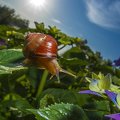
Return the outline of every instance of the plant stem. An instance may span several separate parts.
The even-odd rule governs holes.
[[[20,81],[26,78],[26,75],[25,74],[23,75],[16,80],[16,81]]]
[[[41,80],[39,84],[38,89],[36,96],[36,98],[38,98],[42,92],[45,85],[48,74],[48,71],[46,70],[44,70]]]

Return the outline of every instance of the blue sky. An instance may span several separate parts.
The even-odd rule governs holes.
[[[39,5],[39,2],[37,1],[38,4],[35,4],[32,2],[37,0],[26,0],[0,0],[0,3],[4,5],[5,4],[15,9],[18,14],[24,18],[26,18],[30,20],[30,26],[34,28],[34,21],[40,22],[44,22],[46,26],[50,25],[54,25],[58,27],[63,32],[71,36],[80,37],[84,38],[88,40],[88,45],[95,51],[100,51],[103,57],[107,59],[113,59],[111,60],[117,59],[120,55],[119,49],[120,47],[120,8],[119,10],[120,4],[120,0],[45,0],[43,5]],[[39,0],[39,1],[43,1],[43,0]]]

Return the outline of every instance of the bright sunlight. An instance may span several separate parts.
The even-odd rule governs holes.
[[[44,7],[46,2],[46,0],[29,0],[31,5],[34,7]]]

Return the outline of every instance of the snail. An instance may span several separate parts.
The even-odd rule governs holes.
[[[30,33],[26,36],[25,41],[25,43],[23,49],[23,53],[26,59],[24,60],[24,64],[29,65],[33,65],[39,68],[44,68],[48,70],[53,76],[56,75],[59,81],[59,72],[63,72],[71,75],[74,76],[73,74],[66,71],[61,68],[57,61],[57,47],[58,45],[56,40],[51,36],[46,34],[40,33]]]

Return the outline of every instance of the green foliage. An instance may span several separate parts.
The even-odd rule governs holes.
[[[22,75],[21,72],[22,71],[26,70],[26,68],[20,65],[20,61],[22,60],[23,56],[21,49],[8,49],[10,50],[3,49],[5,50],[1,50],[0,53],[0,79],[4,79],[5,75],[7,78],[8,76],[10,80],[12,78],[10,77],[14,74],[15,74],[14,78],[19,75],[19,76]]]
[[[18,119],[27,120],[35,120],[34,114],[38,120],[43,120],[47,119],[52,120],[88,120],[104,120],[104,115],[107,114],[118,112],[119,112],[109,101],[105,95],[103,94],[106,89],[117,93],[118,94],[117,98],[119,103],[120,79],[120,68],[113,68],[110,60],[104,60],[99,52],[95,52],[87,45],[87,41],[82,38],[73,37],[69,36],[62,32],[55,26],[49,26],[47,29],[43,23],[39,23],[35,22],[36,28],[16,28],[4,25],[0,25],[0,40],[4,40],[6,44],[4,45],[7,47],[1,47],[0,54],[0,116],[0,120],[20,120]],[[58,61],[61,67],[66,70],[76,75],[76,78],[70,76],[64,73],[60,73],[60,83],[57,82],[57,78],[53,77],[49,74],[44,75],[44,70],[41,70],[34,67],[27,67],[23,66],[24,57],[22,51],[25,35],[30,32],[38,32],[48,34],[52,36],[57,40],[59,49],[59,46],[61,50],[69,44],[70,49],[65,52],[61,55],[58,54]],[[104,96],[100,98],[96,96],[91,95],[79,94],[78,92],[82,90],[86,90],[89,89],[98,92]]]
[[[100,96],[106,97],[102,94],[105,93],[105,90],[109,90],[113,92],[118,93],[120,92],[120,87],[118,85],[114,85],[113,82],[115,78],[116,77],[112,77],[111,74],[107,74],[105,77],[103,73],[102,75],[101,71],[98,75],[94,73],[92,73],[92,78],[87,78],[86,76],[86,80],[90,83],[89,85],[89,89],[92,91],[94,91],[100,94],[102,95]]]
[[[33,109],[29,109],[30,113],[31,112],[35,115],[37,120],[88,120],[88,119],[84,112],[80,107],[76,105],[70,104],[66,103],[68,104],[61,103],[59,104],[57,104],[46,107],[48,108],[40,109],[35,109],[37,110]]]
[[[91,119],[89,120],[105,120],[104,116],[105,114],[109,114],[110,110],[109,101],[103,100],[105,101],[100,100],[102,101],[94,101],[89,103],[91,104],[87,104],[85,107],[87,108],[85,109],[84,110],[89,118]]]
[[[36,27],[36,31],[40,32],[41,33],[46,33],[47,32],[47,28],[46,30],[45,27],[44,23],[42,23],[34,22]]]
[[[118,95],[117,93],[117,97],[116,100],[119,106],[120,106],[120,93]]]
[[[89,97],[84,95],[79,95],[77,92],[68,90],[60,89],[52,88],[50,89],[45,90],[42,94],[41,93],[40,99],[43,99],[47,94],[49,96],[50,94],[53,98],[55,103],[63,102],[66,103],[73,103],[78,105],[81,106],[85,105]],[[47,99],[46,102],[47,104]]]
[[[3,49],[5,50],[1,50],[0,53],[0,64],[7,64],[16,62],[21,59],[23,58],[22,50],[20,49],[7,49],[9,50]],[[19,63],[19,62],[18,61],[18,63]]]

